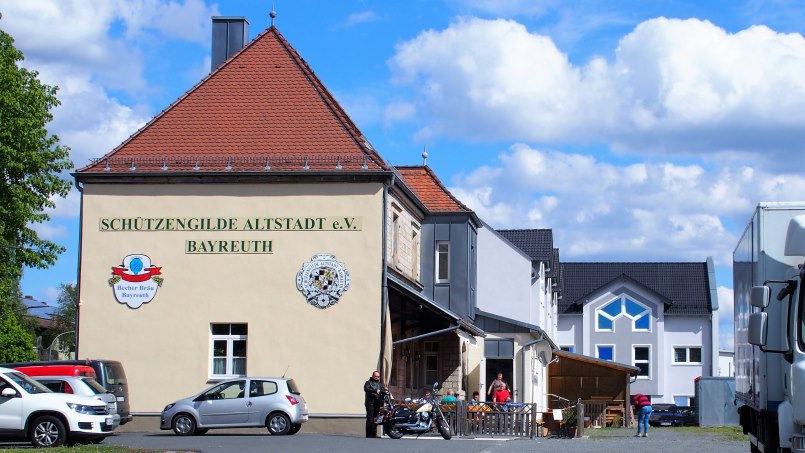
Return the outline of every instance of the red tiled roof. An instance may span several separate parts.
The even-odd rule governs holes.
[[[429,211],[436,213],[443,212],[473,212],[451,194],[444,186],[429,166],[397,166],[396,169],[401,175],[406,186],[409,187]]]
[[[284,38],[275,27],[271,26],[123,143],[102,158],[80,169],[77,173],[163,171],[172,172],[201,171],[264,171],[267,166],[274,170],[290,171],[307,169],[320,171],[354,170],[388,170],[387,166],[306,63]]]

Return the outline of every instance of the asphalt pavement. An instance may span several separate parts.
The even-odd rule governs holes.
[[[681,432],[673,428],[658,428],[650,430],[648,438],[635,438],[633,430],[608,430],[594,433],[588,437],[572,439],[554,438],[521,439],[499,438],[455,438],[447,442],[439,437],[405,437],[397,441],[386,437],[379,439],[369,439],[352,435],[332,435],[299,433],[293,436],[270,436],[263,430],[256,430],[252,433],[216,434],[214,430],[204,435],[180,437],[169,432],[151,433],[119,433],[105,440],[104,445],[123,445],[132,447],[168,451],[209,453],[238,452],[301,452],[350,453],[358,451],[380,451],[384,453],[407,452],[423,449],[437,449],[441,453],[553,452],[574,453],[622,453],[636,451],[679,453],[703,452],[712,453],[735,453],[749,450],[748,441],[727,440],[716,434],[686,430]]]

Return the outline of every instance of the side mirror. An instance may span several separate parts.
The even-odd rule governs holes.
[[[750,297],[750,301],[752,306],[757,308],[764,309],[768,307],[770,302],[770,288],[767,286],[755,286],[751,288]]]
[[[10,387],[6,387],[8,388],[4,388],[0,394],[0,396],[7,398],[11,398],[19,396],[16,390]]]
[[[758,313],[753,313],[749,316],[748,331],[748,342],[753,345],[763,347],[766,345],[768,314],[765,312],[756,312]]]

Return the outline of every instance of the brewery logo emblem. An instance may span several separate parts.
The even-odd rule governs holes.
[[[123,258],[122,264],[112,267],[112,277],[108,282],[113,289],[115,298],[119,303],[128,305],[132,309],[138,308],[143,304],[153,300],[158,288],[162,285],[161,268],[152,265],[151,260],[147,255],[139,254],[130,254]]]
[[[336,260],[334,255],[322,253],[313,256],[311,260],[303,264],[296,277],[296,287],[305,297],[308,303],[317,308],[325,309],[337,303],[342,295],[350,287],[350,275],[344,264]]]

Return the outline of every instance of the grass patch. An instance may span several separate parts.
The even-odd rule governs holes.
[[[663,431],[673,430],[673,432],[683,435],[687,434],[700,436],[703,435],[709,435],[717,437],[724,440],[735,441],[746,441],[747,437],[743,432],[741,427],[736,426],[722,427],[703,427],[691,426],[689,427],[674,427],[652,428],[653,429],[660,429]],[[591,429],[589,428],[584,430],[584,434],[592,439],[602,439],[610,437],[621,437],[624,432],[625,428],[599,428]],[[634,428],[627,428],[629,432],[633,433]]]
[[[720,437],[725,440],[742,441],[746,441],[747,437],[740,426],[729,426],[725,427],[678,427],[673,429],[683,432],[698,433],[709,433]]]

